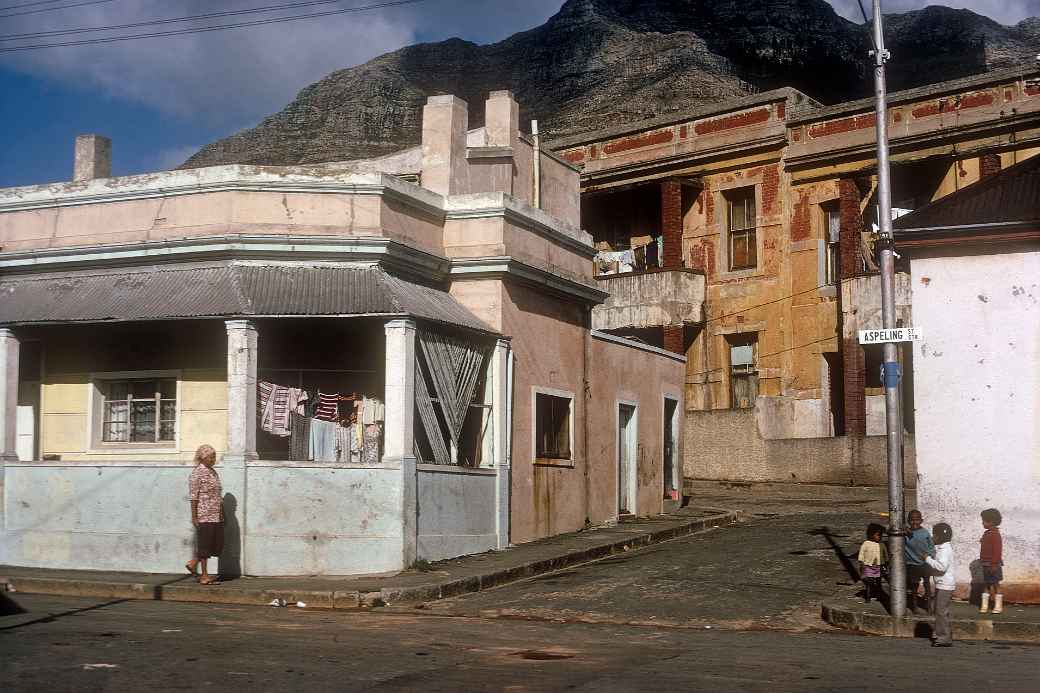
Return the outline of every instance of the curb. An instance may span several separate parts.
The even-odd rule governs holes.
[[[853,632],[890,637],[915,638],[931,637],[934,619],[928,617],[908,616],[900,620],[887,614],[874,613],[845,609],[832,605],[824,604],[821,609],[821,618],[832,626]],[[1040,623],[981,618],[969,620],[952,620],[951,625],[954,640],[986,640],[1035,643],[1040,642]]]
[[[185,584],[161,584],[36,577],[0,576],[0,590],[18,593],[89,597],[118,600],[148,600],[241,605],[269,605],[274,599],[283,599],[289,604],[304,602],[308,608],[339,609],[352,609],[390,605],[412,605],[484,590],[590,562],[738,521],[739,512],[722,511],[717,514],[690,520],[682,524],[651,532],[477,575],[407,587],[386,587],[377,591],[361,592],[348,590],[256,589],[229,587],[207,587]]]

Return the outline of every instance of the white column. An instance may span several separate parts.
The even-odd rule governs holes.
[[[17,461],[17,402],[19,378],[19,359],[20,343],[13,331],[8,328],[0,328],[0,461]]]
[[[226,453],[223,460],[227,463],[236,463],[256,459],[257,375],[257,331],[254,323],[247,320],[226,320],[227,340],[228,436]]]
[[[385,408],[383,465],[400,468],[402,477],[401,498],[401,519],[403,536],[402,553],[403,566],[407,568],[415,562],[417,546],[417,494],[416,461],[414,453],[415,365],[415,343],[416,325],[411,319],[395,319],[385,323]]]
[[[510,545],[510,496],[511,490],[512,398],[510,373],[512,364],[511,359],[511,345],[508,340],[498,339],[492,355],[491,371],[492,375],[492,426],[494,446],[494,461],[497,472],[496,481],[496,529],[498,537],[497,548],[502,549]]]

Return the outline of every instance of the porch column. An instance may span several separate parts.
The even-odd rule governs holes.
[[[683,264],[682,253],[683,219],[682,194],[682,183],[673,179],[660,183],[661,201],[661,230],[663,237],[663,255],[660,259],[661,267],[669,269],[681,268]]]
[[[19,353],[20,343],[13,331],[7,328],[0,328],[0,532],[6,529],[6,518],[4,514],[4,487],[6,474],[5,463],[18,461],[16,444],[17,438],[17,402],[19,367]],[[5,550],[0,546],[0,554]]]
[[[223,486],[226,533],[225,538],[225,550],[218,562],[221,575],[248,575],[247,544],[247,492],[248,462],[259,458],[256,449],[257,390],[257,359],[258,337],[256,325],[249,320],[229,320],[225,322],[227,336],[227,377],[228,415],[227,445],[220,471]],[[230,530],[237,527],[237,533]]]
[[[512,418],[512,396],[510,378],[511,364],[511,344],[509,340],[499,339],[496,343],[492,357],[491,371],[492,379],[492,429],[496,474],[496,489],[495,494],[496,514],[497,549],[504,549],[510,545],[510,518]]]
[[[385,466],[400,467],[402,478],[401,494],[402,552],[403,567],[407,568],[415,562],[417,546],[417,493],[416,460],[414,450],[415,367],[415,341],[416,325],[412,319],[394,319],[385,323],[385,394],[384,449],[383,462]]]
[[[257,459],[256,443],[257,391],[257,350],[258,338],[255,324],[247,320],[229,320],[225,322],[227,331],[228,425],[227,448],[224,458],[225,463],[241,463]]]

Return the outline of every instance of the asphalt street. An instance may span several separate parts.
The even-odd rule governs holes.
[[[866,522],[877,517],[876,507],[854,507],[842,512],[824,512],[814,505],[778,501],[750,507],[747,521],[532,580],[423,607],[344,612],[301,608],[243,607],[144,601],[110,601],[9,594],[0,618],[0,689],[7,691],[117,691],[211,689],[271,691],[663,691],[864,691],[943,690],[947,693],[1036,693],[1040,646],[964,641],[948,650],[930,648],[928,641],[859,636],[825,628],[817,614],[822,599],[854,599],[856,591],[840,558],[858,546]]]

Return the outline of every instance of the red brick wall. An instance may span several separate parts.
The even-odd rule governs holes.
[[[708,120],[701,121],[695,124],[694,131],[697,135],[706,135],[735,128],[764,123],[770,119],[770,110],[766,108],[760,108],[755,110]]]
[[[791,241],[795,242],[808,239],[812,236],[811,221],[811,212],[812,206],[809,199],[809,192],[804,190],[798,192],[798,201],[794,203],[790,231],[790,235]]]
[[[865,363],[863,351],[856,338],[851,338],[843,341],[844,418],[846,435],[853,436],[866,436]]]
[[[862,252],[859,234],[865,229],[860,209],[862,198],[860,187],[853,178],[842,178],[839,182],[839,209],[841,225],[839,239],[839,245],[841,277],[848,278],[862,273]]]
[[[813,138],[824,137],[837,134],[841,134],[862,129],[873,128],[876,123],[876,114],[870,113],[812,125],[809,129],[809,136]]]
[[[979,156],[980,179],[984,179],[994,175],[1001,171],[1001,160],[999,154],[993,153],[986,153]]]
[[[608,155],[628,151],[634,149],[660,144],[668,143],[673,140],[673,130],[667,129],[628,137],[610,141],[603,145],[603,152]]]
[[[682,242],[683,228],[682,185],[676,181],[663,181],[661,185],[661,225],[663,238],[663,256],[661,260],[662,267],[669,268],[677,268],[682,267]]]
[[[668,351],[679,354],[685,355],[684,330],[683,326],[663,326],[663,348]]]

